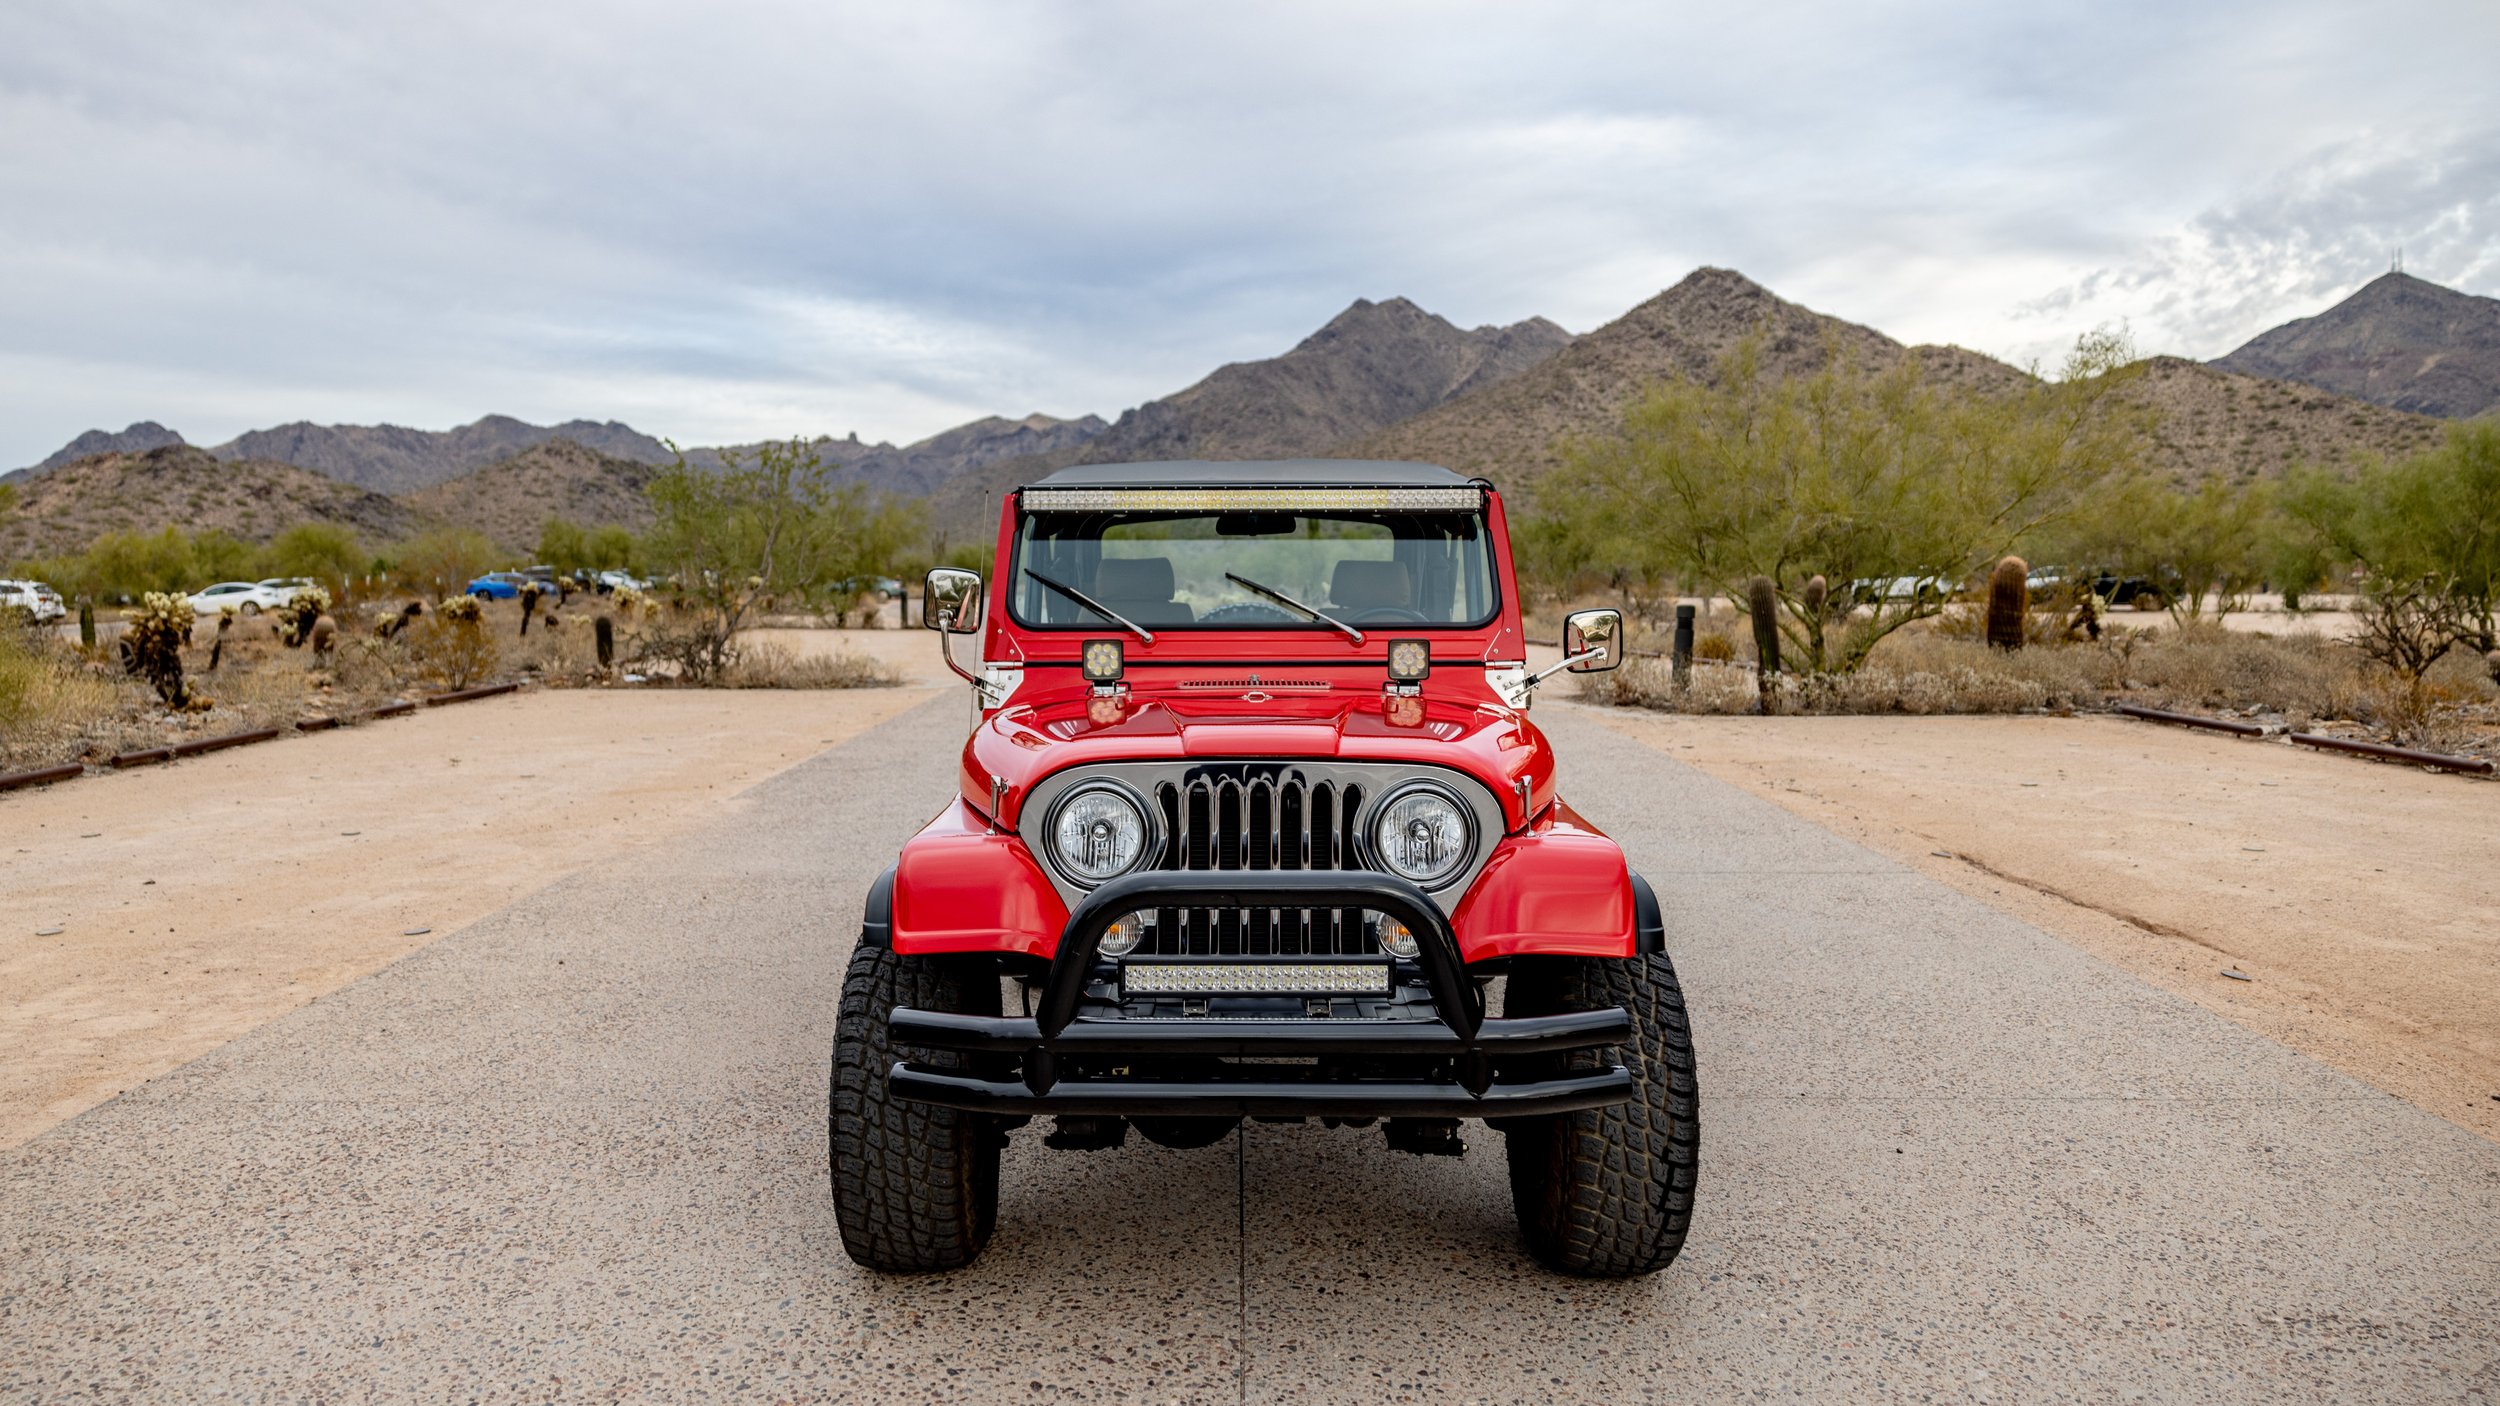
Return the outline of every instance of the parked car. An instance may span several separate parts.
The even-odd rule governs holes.
[[[598,572],[595,578],[595,589],[602,594],[608,594],[620,589],[647,591],[651,588],[651,582],[622,569],[611,569]]]
[[[537,581],[519,572],[509,571],[489,572],[471,581],[464,593],[484,599],[499,600],[517,599],[524,587],[535,584],[545,589],[553,589],[548,583]]]
[[[0,614],[21,613],[32,623],[40,625],[58,621],[66,615],[66,607],[56,592],[44,583],[28,580],[0,580]]]
[[[860,575],[837,581],[833,589],[836,597],[846,599],[869,597],[879,604],[889,602],[902,593],[902,584],[898,579],[874,575]]]
[[[285,600],[291,600],[296,594],[316,588],[318,583],[311,578],[297,577],[269,578],[257,583],[261,587],[276,592]]]
[[[261,611],[283,607],[292,598],[293,590],[276,590],[262,582],[223,582],[200,590],[187,598],[195,613],[203,619],[211,619],[224,612],[231,611],[247,617],[260,615]]]
[[[1016,1123],[1052,1118],[1051,1147],[1109,1153],[1132,1132],[1163,1147],[1207,1147],[1247,1118],[1369,1128],[1400,1153],[1461,1155],[1463,1119],[1505,1145],[1509,1190],[1527,1249],[1562,1273],[1613,1278],[1663,1270],[1687,1236],[1699,1150],[1695,1061],[1658,897],[1611,840],[1559,797],[1554,748],[1526,711],[1539,682],[1620,664],[1622,613],[1594,608],[1564,618],[1562,661],[1530,671],[1502,498],[1488,482],[1420,463],[1143,463],[1059,470],[1002,503],[994,595],[973,571],[930,571],[926,613],[948,664],[972,685],[976,723],[961,752],[958,792],[874,884],[839,998],[829,1108],[830,1185],[845,1250],[880,1272],[952,1270],[979,1255],[998,1217],[1000,1151]],[[1195,1194],[1138,1166],[1120,1215],[1088,1226],[1107,1245]],[[1348,1194],[1401,1195],[1394,1172]],[[1272,1174],[1297,1183],[1331,1175],[1313,1164]]]
[[[1900,576],[1902,577],[1862,579],[1850,582],[1846,588],[1849,600],[1861,605],[1890,604],[1925,599],[1947,599],[1955,593],[1955,586],[1942,578],[1933,576]]]

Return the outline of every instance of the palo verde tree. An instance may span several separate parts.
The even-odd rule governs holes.
[[[1751,577],[1770,579],[1792,656],[1814,672],[1853,670],[1891,632],[1942,609],[1945,595],[2032,536],[2075,515],[2109,484],[2137,471],[2145,414],[2126,389],[2139,372],[2123,337],[2105,332],[2084,337],[2057,379],[2030,376],[1994,395],[1932,384],[1914,356],[1874,370],[1833,350],[1821,372],[1781,381],[1767,373],[1756,338],[1723,357],[1710,383],[1663,383],[1631,409],[1615,435],[1567,444],[1562,466],[1539,487],[1539,501],[1573,564],[1678,580],[1742,604]],[[1942,589],[1867,589],[1902,577]],[[1818,575],[1829,590],[1807,591]]]
[[[723,451],[719,470],[705,470],[680,457],[646,489],[657,519],[644,545],[648,567],[666,575],[670,613],[652,622],[640,642],[646,651],[672,662],[689,682],[710,682],[734,663],[736,634],[766,601],[816,603],[839,581],[880,565],[908,533],[909,522],[855,486],[835,487],[814,442],[797,437],[744,451]]]
[[[2357,569],[2362,576],[2365,614],[2380,605],[2455,620],[2456,644],[2470,640],[2486,651],[2495,647],[2495,608],[2500,608],[2500,425],[2476,422],[2451,427],[2444,445],[2399,462],[2371,462],[2349,479],[2312,466],[2293,471],[2283,486],[2280,505],[2289,548],[2315,561]]]

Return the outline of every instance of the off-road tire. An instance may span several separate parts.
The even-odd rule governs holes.
[[[973,959],[902,956],[879,946],[855,950],[842,987],[832,1065],[829,1117],[829,1158],[833,1199],[844,1246],[854,1261],[877,1271],[899,1273],[942,1271],[968,1266],[984,1247],[995,1226],[1002,1131],[995,1118],[895,1099],[888,1094],[888,1073],[898,1059],[941,1070],[966,1067],[960,1053],[894,1046],[889,1035],[889,1014],[899,1006],[963,1014],[998,1015],[1000,1007],[996,969]]]
[[[1578,1113],[1504,1122],[1507,1157],[1517,1220],[1533,1257],[1554,1270],[1583,1277],[1627,1277],[1661,1271],[1677,1257],[1688,1232],[1697,1177],[1699,1141],[1697,1081],[1689,1025],[1675,972],[1664,954],[1621,959],[1549,958],[1522,962],[1508,979],[1504,1014],[1517,1016],[1620,1007],[1632,1016],[1633,1038],[1626,1046],[1574,1054],[1570,1068],[1601,1068],[1619,1061],[1634,1077],[1638,1089],[1629,1103]]]

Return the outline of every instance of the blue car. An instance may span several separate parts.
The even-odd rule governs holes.
[[[490,572],[471,581],[466,588],[467,594],[484,599],[499,600],[517,599],[525,585],[536,584],[531,579],[518,572]]]

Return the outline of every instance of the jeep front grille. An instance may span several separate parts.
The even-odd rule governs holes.
[[[1257,872],[1361,867],[1356,830],[1365,788],[1267,769],[1249,774],[1199,774],[1156,783],[1151,794],[1161,813],[1166,844],[1157,867],[1166,870]],[[1137,948],[1141,955],[1305,956],[1370,954],[1376,951],[1360,909],[1155,909],[1153,927]]]

